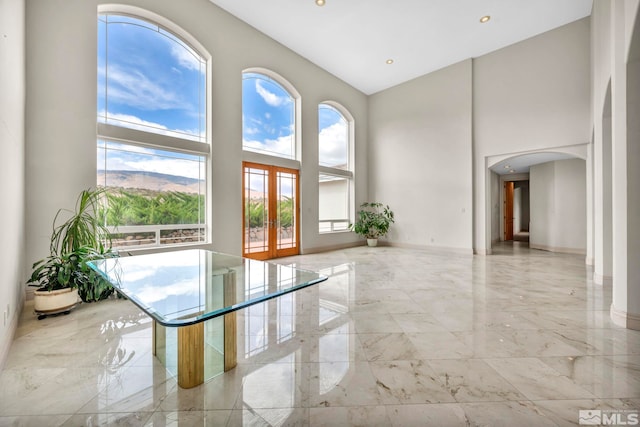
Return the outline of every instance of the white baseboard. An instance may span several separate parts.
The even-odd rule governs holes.
[[[640,314],[630,313],[616,309],[612,302],[610,309],[610,315],[613,323],[619,326],[634,330],[640,330]]]
[[[354,247],[366,245],[366,241],[353,242],[335,245],[324,246],[318,247],[304,248],[300,250],[300,254],[310,254],[326,252],[336,250],[344,249]]]
[[[564,253],[580,255],[586,255],[586,250],[579,248],[557,247],[537,244],[535,243],[529,242],[529,247],[532,249],[536,249],[543,250],[551,252]]]
[[[594,271],[593,276],[593,280],[595,284],[609,286],[607,285],[612,285],[613,281],[611,276],[602,275]]]
[[[460,248],[444,247],[421,245],[404,243],[392,242],[384,240],[378,240],[378,246],[397,247],[397,248],[412,249],[424,251],[432,251],[440,253],[448,253],[464,255],[473,255],[474,251],[471,249]],[[302,254],[309,254],[326,252],[334,250],[337,250],[366,245],[366,241],[361,241],[337,245],[326,246],[309,248],[305,248],[299,252]]]
[[[427,251],[435,251],[441,253],[443,252],[464,255],[473,255],[474,253],[473,249],[469,248],[458,248],[450,247],[432,246],[403,243],[383,241],[379,241],[377,245],[384,246],[396,247],[400,248],[411,249]]]
[[[18,324],[20,318],[22,314],[24,303],[24,296],[22,300],[17,303],[17,309],[13,310],[11,317],[9,319],[9,323],[7,327],[6,333],[0,338],[0,373],[4,368],[4,366],[14,339]]]
[[[474,254],[484,256],[490,255],[493,253],[491,248],[487,249],[475,249],[473,250]]]

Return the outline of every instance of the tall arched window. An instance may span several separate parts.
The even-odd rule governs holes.
[[[319,135],[318,139],[319,151],[319,232],[323,233],[347,230],[352,217],[353,207],[352,193],[353,185],[353,167],[352,150],[353,120],[347,112],[342,107],[335,103],[326,102],[320,104],[318,110]]]
[[[140,16],[133,16],[130,6],[125,12],[101,9],[98,18],[97,153],[97,185],[108,188],[104,216],[107,225],[114,229],[114,246],[152,246],[186,244],[207,241],[207,165],[210,153],[207,130],[207,69],[208,55],[186,34],[166,20],[139,9]]]
[[[282,84],[264,73],[248,71],[243,73],[242,107],[243,115],[243,149],[249,151],[291,159],[297,159],[295,126],[296,98]]]

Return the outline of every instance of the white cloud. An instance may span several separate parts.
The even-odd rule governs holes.
[[[123,143],[108,141],[106,141],[105,144],[107,151],[125,151],[132,154],[147,155],[153,155],[157,152],[155,149],[132,145],[128,145]]]
[[[108,159],[109,161],[109,169],[115,171],[133,171],[152,172],[196,179],[204,179],[204,170],[201,170],[203,165],[192,161],[181,159],[151,156],[142,158],[135,153],[119,151],[110,151]],[[104,164],[104,157],[98,160],[98,164]]]
[[[178,176],[196,179],[204,179],[204,171],[199,170],[198,164],[192,161],[177,159],[155,157],[148,160],[139,160],[127,161],[125,164],[127,168],[132,168],[129,170],[140,170],[149,172],[153,172]]]
[[[288,136],[283,136],[276,139],[267,139],[263,141],[249,140],[243,140],[243,147],[252,151],[263,152],[277,153],[289,158],[293,158],[293,135],[286,135]]]
[[[348,138],[347,127],[344,122],[338,122],[321,130],[319,136],[319,150],[320,162],[325,165],[338,166],[345,165],[347,162],[347,152],[348,144],[345,144],[345,138]]]
[[[148,128],[152,128],[160,130],[164,130],[168,131],[168,128],[164,125],[158,123],[147,121],[138,117],[133,115],[113,113],[106,113],[102,111],[98,113],[98,117],[102,118],[107,117],[106,121],[113,120],[118,121],[125,122],[129,125],[128,128],[148,131]]]
[[[171,296],[188,296],[186,295],[197,296],[200,292],[200,284],[199,277],[190,278],[192,279],[187,278],[169,285],[159,286],[155,284],[144,285],[142,288],[137,290],[136,295],[142,303],[151,304],[163,300]],[[196,310],[197,306],[188,307]]]
[[[264,124],[261,120],[255,117],[250,117],[249,120],[252,124],[254,124],[259,127],[263,126]],[[246,120],[244,116],[243,115],[243,120]]]
[[[126,70],[116,65],[108,66],[108,77],[111,82],[108,95],[110,100],[145,110],[182,109],[188,109],[188,105],[181,99],[180,95],[167,89],[152,81],[140,71],[136,70]]]
[[[198,130],[172,129],[168,129],[165,125],[145,120],[133,115],[114,113],[105,114],[104,110],[98,113],[98,120],[104,123],[115,122],[124,127],[131,129],[140,130],[153,133],[187,139],[196,140],[199,133]],[[204,134],[200,137],[205,138]]]
[[[198,55],[194,51],[176,43],[171,43],[171,54],[178,62],[181,66],[187,69],[192,70],[198,71],[202,73],[206,71],[203,63],[199,59]]]
[[[268,91],[267,89],[262,86],[261,80],[257,79],[255,81],[256,91],[263,99],[269,106],[277,107],[281,105],[288,100],[284,97],[280,97],[273,93]]]
[[[138,296],[144,303],[151,304],[172,295],[199,295],[201,283],[198,276],[186,277],[182,280],[167,286],[157,286],[157,284],[144,284],[153,282],[152,278],[158,275],[158,265],[162,266],[161,272],[165,272],[170,269],[179,275],[184,275],[184,271],[193,272],[193,267],[197,272],[199,259],[192,257],[191,251],[179,251],[165,254],[159,254],[160,262],[156,259],[152,260],[145,257],[128,257],[106,260],[106,269],[113,272],[111,276],[117,276],[117,272],[123,268],[127,267],[127,281],[132,283],[141,282],[136,292]]]
[[[170,153],[162,152],[163,156],[159,156],[158,150],[132,145],[117,143],[107,142],[107,146],[109,165],[109,170],[120,170],[154,172],[197,179],[202,179],[204,176],[204,170],[199,170],[203,165],[190,160],[183,159],[172,157]],[[149,130],[145,126],[163,127],[166,134],[171,135],[171,132],[161,125],[154,123],[144,121],[134,116],[122,115],[113,115],[120,119],[125,119],[131,123],[137,123],[138,127],[143,130]],[[105,165],[105,150],[98,149],[98,165]],[[137,127],[133,125],[128,127],[133,128]]]

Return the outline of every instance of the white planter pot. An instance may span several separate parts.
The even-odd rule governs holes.
[[[80,301],[77,288],[71,289],[67,288],[53,291],[44,291],[36,290],[34,293],[34,309],[37,314],[54,314],[69,311],[77,305]]]
[[[378,242],[378,239],[367,239],[367,245],[370,247],[376,247]]]

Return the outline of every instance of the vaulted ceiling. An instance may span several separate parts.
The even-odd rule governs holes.
[[[318,6],[315,0],[210,0],[217,5],[366,94],[371,94],[466,59],[480,56],[590,15],[593,0],[381,0],[324,0],[324,6]],[[484,15],[491,18],[485,23],[479,22]]]

